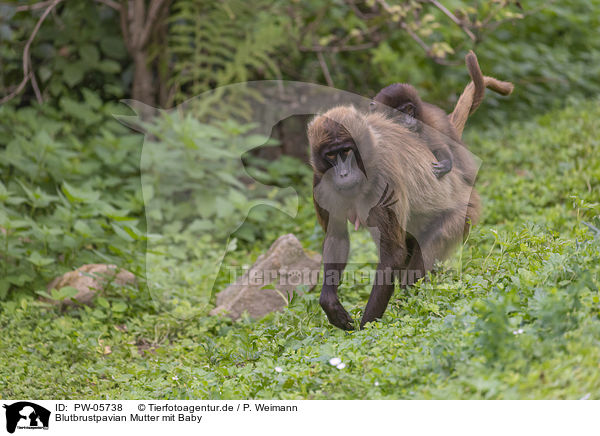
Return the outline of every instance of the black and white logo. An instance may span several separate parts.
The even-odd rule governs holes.
[[[16,429],[48,429],[49,421],[51,412],[43,407],[31,402],[21,401],[23,402],[17,402],[10,405],[2,405],[6,410],[6,428],[9,433],[14,433]]]

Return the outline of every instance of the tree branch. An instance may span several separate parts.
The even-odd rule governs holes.
[[[53,0],[45,0],[47,1],[43,1],[31,4],[18,6],[16,6],[16,8],[14,3],[0,3],[1,6],[5,6],[14,7],[16,12],[20,12],[33,10],[42,9],[46,7],[51,4]]]
[[[406,31],[412,39],[418,43],[427,54],[427,55],[431,55],[431,50],[429,46],[413,31],[411,30],[405,22],[401,22],[400,25],[402,29]]]
[[[400,21],[400,27],[404,30],[410,35],[412,39],[416,41],[429,56],[431,51],[429,46],[414,32],[412,31],[404,21]],[[393,14],[392,8],[387,3],[385,0],[376,0],[386,12],[390,14]]]
[[[411,29],[409,27],[404,21],[400,21],[400,27],[407,32],[412,39],[420,46],[433,61],[439,64],[444,65],[456,65],[455,63],[447,61],[444,59],[437,56],[432,55],[431,48]],[[383,8],[387,12],[391,14],[393,13],[391,7],[387,4],[385,0],[376,0]]]
[[[39,104],[43,103],[43,100],[41,92],[37,83],[37,81],[33,72],[31,72],[30,76],[30,80],[37,100]]]
[[[96,2],[101,3],[111,8],[120,12],[121,10],[121,6],[118,2],[111,0],[95,0]]]
[[[325,78],[327,83],[329,87],[334,87],[334,84],[329,71],[328,67],[326,63],[323,55],[321,51],[320,51],[316,53],[318,59]]]
[[[138,51],[144,46],[141,42],[145,20],[146,12],[145,0],[130,0],[129,15],[129,19],[128,21],[131,26],[130,31],[130,36],[132,39],[132,43],[134,50]]]
[[[300,46],[298,50],[305,52],[328,52],[333,53],[353,51],[358,51],[368,49],[374,47],[378,41],[366,43],[355,45],[329,46],[318,46],[308,47]]]
[[[368,20],[374,18],[375,18],[379,15],[376,13],[366,13],[362,11],[358,8],[354,2],[354,0],[345,0],[345,2],[355,14],[358,17],[364,20]]]
[[[127,0],[123,0],[121,4],[120,19],[120,24],[124,42],[129,53],[133,52],[132,51],[132,46],[129,33],[128,22],[128,13]]]
[[[144,27],[142,31],[142,36],[140,37],[140,41],[143,46],[147,45],[148,42],[153,29],[160,15],[162,8],[167,4],[169,0],[152,0],[150,4],[146,18]]]
[[[436,0],[429,0],[431,4],[435,6],[454,22],[456,24],[463,29],[464,32],[468,35],[471,40],[476,41],[476,37],[458,18],[444,6]]]

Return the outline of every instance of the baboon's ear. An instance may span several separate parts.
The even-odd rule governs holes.
[[[408,102],[399,106],[397,109],[398,110],[407,114],[414,118],[415,114],[415,106],[412,102]]]

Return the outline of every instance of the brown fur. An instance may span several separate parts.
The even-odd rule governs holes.
[[[431,170],[432,155],[426,142],[413,132],[378,112],[364,114],[352,107],[341,106],[332,109],[314,119],[308,126],[308,136],[311,148],[311,161],[314,172],[314,193],[335,188],[324,186],[325,169],[319,162],[321,152],[335,136],[346,135],[355,142],[359,150],[367,177],[360,193],[347,200],[359,204],[363,199],[378,198],[382,192],[389,197],[389,207],[379,203],[373,206],[366,219],[361,215],[361,223],[370,228],[372,234],[381,233],[379,248],[380,258],[378,273],[386,268],[419,270],[422,275],[432,268],[435,260],[443,260],[455,245],[461,241],[468,227],[467,222],[475,224],[479,217],[480,207],[477,194],[463,179],[459,172],[451,172],[441,179],[437,179]],[[341,328],[350,328],[347,314],[337,299],[337,284],[328,287],[324,284],[320,302],[330,321]],[[394,285],[375,283],[360,326],[382,316],[393,290]],[[341,216],[326,204],[318,204],[315,198],[315,207],[319,221],[327,234],[325,244],[333,231],[327,227],[334,219],[339,229],[341,220],[346,227],[346,216]],[[343,271],[346,262],[331,263],[324,255],[325,274],[333,270],[338,272]],[[346,241],[347,233],[341,232],[336,237],[340,240]]]
[[[450,168],[446,169],[441,175],[447,174],[450,169],[454,167],[453,171],[458,170],[468,184],[473,185],[477,170],[477,166],[472,156],[468,151],[465,144],[461,142],[460,137],[446,113],[439,107],[422,101],[414,87],[408,84],[396,83],[381,90],[375,97],[374,101],[396,109],[400,108],[409,103],[414,107],[414,112],[409,114],[429,127],[420,126],[416,129],[439,163],[445,160],[450,161]]]
[[[455,130],[448,120],[447,115],[443,110],[436,106],[422,101],[416,90],[412,85],[404,83],[395,83],[384,88],[374,97],[374,101],[394,109],[402,111],[401,106],[407,103],[411,103],[414,107],[414,114],[410,115],[448,137],[458,140]]]
[[[463,91],[452,113],[448,116],[451,123],[454,127],[459,138],[461,137],[468,117],[470,114],[474,113],[481,103],[485,93],[485,88],[488,88],[502,95],[507,95],[511,94],[514,88],[513,84],[509,82],[505,82],[489,76],[483,76],[478,63],[477,57],[473,51],[469,51],[465,59],[468,70],[472,80]]]

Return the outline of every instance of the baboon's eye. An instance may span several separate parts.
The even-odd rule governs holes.
[[[347,158],[351,151],[351,149],[344,149],[343,151],[342,149],[342,154],[344,158]]]
[[[329,160],[334,160],[336,156],[336,153],[332,152],[331,153],[327,153],[326,156]]]

